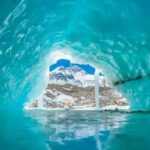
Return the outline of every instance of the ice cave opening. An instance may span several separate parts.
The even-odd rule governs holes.
[[[83,110],[128,110],[129,106],[125,97],[112,86],[108,81],[101,68],[96,67],[89,63],[75,60],[69,57],[58,55],[62,57],[56,58],[52,61],[48,67],[48,79],[46,82],[46,87],[40,95],[25,104],[25,109],[31,109],[58,110],[64,109]]]

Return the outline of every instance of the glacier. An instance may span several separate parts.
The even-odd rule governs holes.
[[[46,72],[48,66],[52,61],[49,56],[56,51],[63,52],[64,56],[69,57],[82,62],[86,62],[102,69],[110,82],[117,90],[121,91],[128,101],[132,110],[140,110],[145,111],[150,110],[150,35],[150,0],[65,0],[2,0],[0,7],[0,109],[4,108],[13,109],[22,109],[23,105],[29,98],[33,97],[39,93],[45,88]]]

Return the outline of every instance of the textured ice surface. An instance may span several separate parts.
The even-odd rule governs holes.
[[[76,60],[90,63],[98,67],[101,67],[111,83],[124,93],[123,94],[127,97],[132,109],[136,109],[149,110],[150,106],[150,94],[149,90],[150,86],[150,36],[149,38],[150,32],[149,28],[150,24],[150,1],[134,0],[108,0],[110,1],[102,0],[59,0],[55,1],[51,0],[30,0],[21,0],[13,1],[11,0],[1,1],[0,10],[0,93],[0,100],[1,106],[8,104],[7,106],[15,108],[21,108],[24,102],[38,94],[44,89],[46,81],[45,72],[51,62],[49,58],[51,52],[58,51],[62,51],[66,55]]]

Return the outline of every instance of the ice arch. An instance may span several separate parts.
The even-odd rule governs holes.
[[[0,18],[0,99],[1,107],[5,107],[6,105],[12,108],[21,108],[22,104],[27,100],[28,94],[33,88],[37,81],[41,81],[41,73],[45,68],[48,54],[58,49],[65,49],[66,53],[70,52],[72,56],[84,61],[85,60],[91,63],[102,67],[105,74],[107,74],[109,79],[114,86],[123,92],[128,99],[132,109],[150,110],[150,94],[149,90],[150,86],[150,36],[149,38],[150,32],[149,28],[150,24],[150,2],[147,0],[90,0],[37,0],[7,0],[1,1],[0,10],[1,15]]]

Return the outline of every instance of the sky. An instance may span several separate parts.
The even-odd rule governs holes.
[[[57,62],[49,67],[49,71],[53,71],[54,70],[58,67],[63,66],[66,68],[71,66],[72,65],[76,65],[80,67],[85,70],[88,74],[94,74],[95,72],[95,68],[91,66],[88,64],[81,64],[71,63],[70,60],[64,59],[59,59]]]

